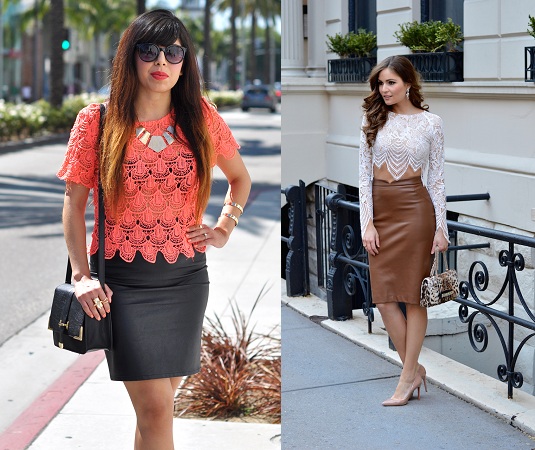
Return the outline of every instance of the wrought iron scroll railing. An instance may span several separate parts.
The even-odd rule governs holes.
[[[309,283],[308,248],[306,216],[306,190],[304,182],[300,181],[299,186],[292,185],[286,188],[280,190],[285,196],[289,206],[288,211],[288,236],[281,236],[281,241],[287,244],[287,254],[285,264],[286,287],[287,295],[292,296],[302,296],[310,294]]]
[[[508,397],[513,398],[513,388],[520,388],[523,384],[523,374],[515,368],[524,345],[535,336],[535,313],[533,309],[534,298],[525,299],[516,274],[525,269],[525,257],[514,247],[520,245],[535,249],[535,238],[447,220],[453,245],[448,250],[449,255],[464,250],[490,247],[490,242],[466,245],[455,245],[458,232],[495,240],[494,248],[498,251],[498,262],[504,273],[504,281],[496,281],[497,274],[493,274],[493,285],[501,285],[499,292],[490,300],[485,299],[493,295],[489,289],[490,271],[482,260],[472,262],[467,274],[459,273],[460,285],[460,295],[455,301],[459,303],[459,319],[468,326],[468,337],[473,350],[483,353],[487,348],[489,338],[487,328],[482,319],[486,319],[498,337],[503,351],[504,363],[497,366],[498,379],[508,384]],[[348,221],[349,213],[359,212],[359,204],[345,200],[345,195],[338,193],[332,193],[326,197],[326,203],[331,212],[331,238],[329,246],[329,269],[327,279],[327,298],[329,319],[344,320],[351,318],[355,297],[367,318],[369,333],[373,320],[373,301],[369,282],[367,256],[360,238],[360,226],[358,221]],[[465,196],[452,196],[447,198],[448,202],[489,199],[488,193]],[[520,331],[522,339],[515,340],[515,331]]]

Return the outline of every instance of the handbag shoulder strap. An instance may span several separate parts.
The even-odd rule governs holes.
[[[98,197],[99,211],[98,242],[99,249],[98,252],[98,279],[103,289],[104,289],[105,277],[105,217],[104,198],[100,175],[100,169],[99,171]],[[101,140],[103,129],[104,118],[106,111],[105,105],[101,103],[100,106],[99,131],[99,136],[98,138],[99,146],[101,146]],[[101,148],[99,148],[99,158],[100,156],[100,152]]]
[[[98,194],[99,221],[98,228],[98,264],[97,271],[100,284],[104,289],[105,277],[105,248],[104,244],[105,234],[105,214],[103,192],[100,180],[100,175],[99,173]],[[100,146],[103,127],[103,122],[106,110],[105,104],[100,104],[99,130],[98,137],[98,142]],[[72,273],[72,268],[69,256],[68,258],[65,281],[66,285],[71,283]]]

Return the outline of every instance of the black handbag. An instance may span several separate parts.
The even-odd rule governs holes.
[[[71,283],[72,271],[70,260],[68,258],[65,282],[56,287],[53,298],[48,328],[53,331],[54,346],[81,354],[91,351],[100,350],[110,350],[112,346],[112,329],[111,312],[99,321],[88,316],[83,310],[75,294],[74,287]],[[98,231],[99,241],[98,266],[98,277],[100,284],[104,289],[105,277],[105,261],[104,238],[105,217],[103,193],[99,182],[98,194],[99,208],[99,227]],[[100,113],[100,130],[102,130],[102,121],[105,109],[101,104]]]

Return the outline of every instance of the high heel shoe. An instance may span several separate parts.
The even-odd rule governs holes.
[[[423,365],[419,364],[419,366],[417,372],[421,377],[424,385],[425,392],[428,392],[426,378],[426,370]]]
[[[407,404],[410,399],[413,395],[414,391],[417,390],[419,395],[417,397],[420,401],[420,388],[423,380],[420,374],[418,372],[406,393],[403,397],[398,399],[393,397],[387,400],[382,403],[383,406],[403,406]]]

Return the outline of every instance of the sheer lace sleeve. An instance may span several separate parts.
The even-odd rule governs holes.
[[[65,181],[70,181],[84,186],[91,189],[97,185],[98,171],[98,153],[97,144],[99,128],[100,106],[97,102],[87,106],[80,111],[71,132],[63,164],[57,174],[59,178]]]
[[[205,117],[214,148],[214,159],[211,165],[215,165],[217,156],[221,155],[228,159],[232,158],[237,149],[241,148],[236,141],[230,129],[223,119],[219,114],[214,106],[204,99],[203,100],[203,108]]]
[[[360,146],[359,153],[359,190],[360,212],[361,235],[362,237],[370,221],[373,220],[373,209],[372,186],[373,173],[372,162],[372,151],[367,144],[365,135],[361,128]],[[364,114],[362,122],[362,127],[367,124],[366,117]]]
[[[427,186],[435,211],[436,221],[436,231],[440,230],[449,242],[448,231],[446,217],[446,200],[444,174],[444,167],[445,159],[444,144],[443,123],[441,117],[433,116],[437,118],[433,122],[431,147],[430,145],[429,164]]]

